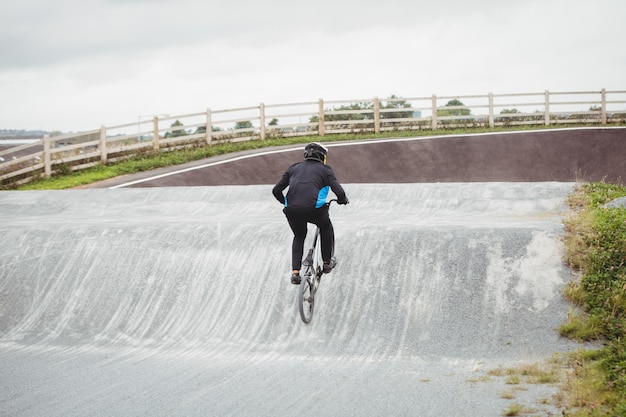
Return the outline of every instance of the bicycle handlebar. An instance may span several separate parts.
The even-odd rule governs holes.
[[[336,199],[332,199],[326,202],[325,205],[328,207],[330,207],[331,203],[335,202],[335,203],[339,204],[338,199],[334,198]]]

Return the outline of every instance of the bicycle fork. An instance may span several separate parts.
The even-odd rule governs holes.
[[[303,266],[312,266],[313,264],[313,248],[310,248],[306,257],[303,261]]]

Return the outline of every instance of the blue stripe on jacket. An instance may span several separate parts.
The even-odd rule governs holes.
[[[316,204],[316,208],[320,208],[326,203],[329,192],[330,186],[326,186],[319,190],[318,197]]]

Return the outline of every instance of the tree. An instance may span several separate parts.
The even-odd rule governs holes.
[[[381,113],[381,118],[387,119],[411,118],[413,115],[412,105],[405,100],[397,100],[399,97],[392,95],[387,99],[392,101],[388,101],[384,103],[381,107],[383,109],[412,109],[409,111],[387,112]]]
[[[324,121],[348,121],[371,120],[374,118],[373,113],[368,111],[373,110],[374,106],[373,102],[358,102],[329,109],[325,109],[325,113],[330,112],[343,111],[350,112],[345,114],[325,114]],[[412,109],[409,111],[387,112],[381,113],[381,118],[388,119],[409,118],[413,116],[412,105],[405,100],[397,100],[400,98],[392,94],[381,106],[381,109]],[[318,115],[310,117],[309,123],[316,123],[320,121]],[[362,110],[369,110],[364,113],[358,113]]]
[[[443,108],[438,108],[437,114],[439,117],[452,116],[467,116],[471,114],[471,110],[467,108],[465,106],[459,99],[454,99],[449,101]],[[444,107],[463,107],[465,108],[457,108],[447,109]]]
[[[177,120],[169,127],[173,128],[173,129],[165,134],[165,138],[176,137],[184,136],[188,134],[184,127],[183,123],[178,120]]]
[[[350,113],[348,114],[325,114],[324,117],[325,121],[343,121],[364,120],[373,118],[370,114],[358,113]],[[355,111],[373,109],[373,103],[352,103],[348,105],[344,105],[330,109],[325,109],[324,113],[334,111]],[[310,123],[316,123],[320,120],[318,116],[312,116],[309,120]]]
[[[269,122],[269,126],[277,126],[279,121],[277,120],[279,119],[274,118]]]
[[[206,126],[200,126],[196,129],[195,133],[197,134],[202,133],[206,133]],[[217,126],[212,126],[211,129],[212,132],[216,132],[221,131],[223,130],[219,127]]]
[[[508,117],[496,117],[494,122],[500,123],[500,122],[504,123],[505,126],[509,126],[511,125],[514,118]],[[501,109],[500,114],[515,114],[522,113],[517,109],[516,108],[510,109],[506,109],[506,108],[502,110]],[[518,117],[516,120],[520,120]]]
[[[514,108],[512,109],[504,109],[500,111],[500,114],[514,114],[521,113],[518,109]]]
[[[253,125],[251,121],[240,121],[235,123],[235,130],[241,129],[252,128],[253,128]]]

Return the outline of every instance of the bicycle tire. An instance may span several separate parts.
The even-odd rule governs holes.
[[[315,275],[314,275],[311,267],[307,267],[304,275],[299,286],[298,295],[298,300],[300,316],[303,322],[307,324],[310,322],[313,316],[314,306],[314,285]]]

